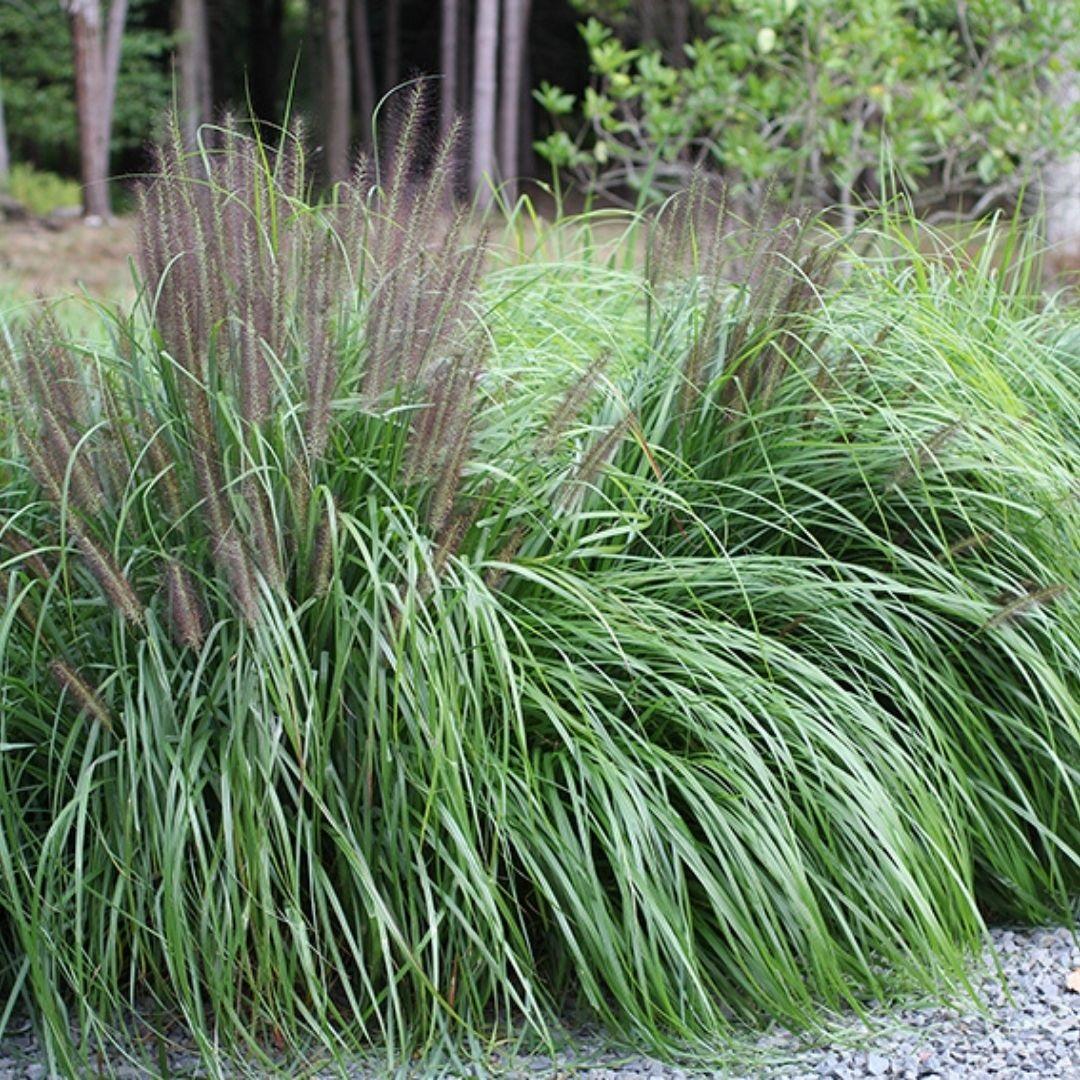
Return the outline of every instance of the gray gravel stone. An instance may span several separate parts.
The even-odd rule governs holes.
[[[880,1077],[914,1080],[1042,1080],[1080,1080],[1080,994],[1067,989],[1067,974],[1080,967],[1080,948],[1068,929],[1016,930],[1004,927],[991,933],[1008,992],[1001,987],[989,957],[977,974],[978,992],[987,1011],[983,1016],[975,1005],[909,1007],[889,1013],[876,1009],[868,1027],[853,1018],[816,1043],[777,1027],[733,1051],[725,1069],[666,1065],[650,1057],[612,1050],[594,1028],[582,1029],[570,1049],[553,1058],[547,1053],[504,1060],[495,1056],[456,1076],[513,1080],[571,1080],[686,1080],[702,1077],[730,1080],[863,1080]],[[0,1045],[0,1080],[45,1080],[48,1070],[28,1023],[9,1025],[9,1034]],[[179,1048],[169,1059],[170,1077],[199,1077],[207,1075],[197,1055]],[[306,1075],[374,1080],[387,1074],[376,1065],[359,1060],[347,1068]],[[116,1059],[112,1075],[154,1077]],[[225,1075],[246,1077],[266,1075],[238,1067]],[[420,1080],[437,1074],[420,1066],[411,1075]]]
[[[889,1058],[877,1053],[872,1052],[867,1055],[866,1062],[866,1067],[869,1074],[873,1076],[884,1076],[890,1069]]]

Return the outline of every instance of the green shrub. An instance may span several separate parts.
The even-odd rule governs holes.
[[[1055,91],[1055,80],[1076,66],[1074,0],[943,2],[934,0],[694,0],[699,35],[665,49],[647,37],[650,28],[632,15],[653,8],[617,0],[576,0],[583,12],[596,14],[581,29],[589,50],[593,83],[580,100],[546,84],[535,94],[555,121],[555,131],[536,148],[557,167],[610,193],[654,194],[682,187],[695,166],[722,172],[733,190],[759,201],[765,191],[820,206],[878,198],[883,182],[882,163],[887,161],[893,178],[925,206],[962,203],[977,212],[1029,184],[1049,157],[1078,150],[1077,107]]]
[[[78,207],[81,202],[81,188],[76,181],[64,178],[52,173],[40,171],[25,163],[16,163],[9,171],[5,187],[6,192],[35,215],[46,215],[59,208]]]
[[[230,133],[202,159],[167,146],[142,207],[143,319],[112,315],[112,347],[83,351],[44,318],[2,352],[17,440],[0,463],[5,611],[0,625],[0,938],[7,989],[31,1003],[56,1067],[75,1076],[141,1016],[188,1025],[207,1058],[234,1051],[263,1073],[336,1059],[373,1040],[393,1063],[521,1026],[539,1036],[573,1003],[638,1045],[714,1059],[741,1022],[819,1023],[829,1011],[908,990],[956,990],[988,917],[1063,918],[1080,882],[1077,431],[1080,341],[1066,318],[1027,296],[1022,254],[970,266],[952,249],[921,256],[887,219],[871,256],[838,249],[816,226],[738,240],[697,183],[651,230],[647,274],[585,260],[490,270],[467,215],[449,210],[451,147],[420,182],[408,123],[398,157],[316,210],[303,205],[303,154],[290,139],[277,152]]]

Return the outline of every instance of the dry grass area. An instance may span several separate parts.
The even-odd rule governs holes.
[[[0,224],[0,315],[40,295],[51,300],[69,300],[68,311],[77,325],[81,320],[72,309],[83,294],[95,299],[130,300],[135,294],[128,262],[135,249],[135,218],[124,216],[97,228],[75,222],[62,229],[50,229],[38,222]],[[541,199],[536,215],[519,214],[492,238],[491,259],[494,266],[527,258],[560,261],[570,257],[602,263],[630,244],[632,262],[644,262],[644,230],[627,235],[630,216],[614,211],[592,215],[587,231],[576,227],[579,220],[571,216],[554,228]],[[1047,280],[1059,286],[1080,278],[1080,271],[1056,265],[1046,267]],[[920,250],[933,247],[924,239],[919,242]]]
[[[135,295],[128,261],[135,251],[135,217],[123,217],[96,228],[74,222],[62,229],[51,229],[38,222],[0,224],[0,315],[40,296],[53,300],[69,300],[76,306],[82,293],[94,299],[129,300]],[[583,256],[586,248],[594,261],[602,262],[626,242],[627,217],[613,212],[610,216],[595,215],[587,232],[579,230],[573,217],[564,222],[562,228],[552,228],[550,220],[542,215],[519,215],[491,239],[491,263],[496,266],[528,257],[555,260]]]
[[[52,299],[84,292],[94,297],[120,299],[134,294],[127,260],[134,250],[134,223],[132,218],[121,218],[95,229],[76,222],[60,230],[49,229],[38,223],[12,223],[0,225],[0,304],[40,295]]]

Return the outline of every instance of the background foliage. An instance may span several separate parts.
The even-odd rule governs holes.
[[[696,164],[718,170],[735,188],[759,198],[766,187],[785,197],[822,204],[878,194],[885,161],[896,179],[930,205],[958,196],[984,207],[995,197],[1015,191],[1048,157],[1080,148],[1077,109],[1056,106],[1053,81],[1078,61],[1076,0],[972,0],[696,0],[701,33],[668,49],[635,38],[643,31],[636,4],[577,2],[590,17],[581,30],[588,48],[592,85],[579,97],[546,85],[536,94],[557,127],[537,148],[552,163],[606,189],[656,190],[680,185]]]
[[[1065,82],[1080,61],[1078,0],[724,0],[554,0],[533,4],[522,67],[536,98],[523,104],[518,166],[522,173],[544,175],[544,162],[593,191],[629,201],[674,190],[699,163],[722,174],[733,193],[757,201],[765,191],[818,206],[874,199],[889,185],[900,184],[925,208],[976,212],[1008,200],[1050,160],[1080,149],[1077,99],[1066,105]],[[324,5],[311,0],[226,1],[207,7],[214,105],[279,123],[286,100],[319,131],[326,109]],[[13,158],[73,176],[78,170],[68,20],[55,0],[5,0],[0,5],[0,73]],[[176,37],[173,5],[162,0],[133,0],[128,20],[113,136],[113,170],[119,174],[141,171],[156,118],[170,101]],[[395,4],[366,4],[372,48],[366,63],[380,96],[414,75],[439,71],[441,25],[427,2],[400,0]],[[459,40],[458,106],[469,118],[473,44],[466,33]],[[352,71],[353,133],[363,128],[357,119],[359,74]],[[473,7],[458,4],[465,27]]]
[[[73,87],[74,77],[68,18],[57,0],[3,0],[0,4],[0,77],[3,81],[5,117],[13,158],[70,176],[78,173],[78,141]],[[137,169],[145,164],[143,153],[171,99],[171,60],[174,38],[168,27],[168,8],[152,0],[130,0],[117,92],[112,141],[115,164]]]

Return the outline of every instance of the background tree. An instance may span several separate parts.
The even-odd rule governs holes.
[[[307,118],[325,148],[326,54],[323,41],[325,0],[200,0],[210,26],[208,53],[212,99],[195,110],[203,120],[227,111],[253,116],[267,125],[267,137],[286,113]],[[447,71],[450,84],[444,108],[433,109],[426,138],[434,139],[436,124],[459,112],[471,121],[473,33],[476,13],[474,0],[447,0],[448,22],[439,19],[444,0],[400,0],[397,17],[384,0],[347,0],[355,139],[371,145],[368,120],[380,96],[408,77]],[[79,132],[75,108],[72,27],[66,4],[56,0],[0,0],[0,54],[3,58],[5,116],[13,161],[74,178],[80,173]],[[179,33],[183,0],[129,0],[111,137],[109,169],[116,176],[138,175],[147,168],[146,148],[158,121],[181,91],[179,52],[191,36]],[[588,58],[576,27],[578,15],[568,0],[548,0],[525,42],[521,73],[523,120],[519,123],[518,150],[529,148],[533,121],[541,113],[529,95],[530,71],[576,91],[585,85]],[[97,0],[104,19],[108,14],[107,0]],[[433,81],[431,91],[439,94],[442,84]],[[124,189],[112,186],[113,195],[122,197]],[[396,85],[384,81],[395,70]],[[519,159],[515,172],[528,172]],[[445,24],[449,40],[440,41]]]
[[[441,79],[439,92],[440,108],[440,136],[445,138],[449,132],[459,107],[458,96],[458,82],[459,54],[458,33],[461,20],[461,6],[458,0],[441,0],[440,15],[440,71]]]
[[[127,0],[111,0],[107,26],[103,28],[100,0],[66,0],[71,23],[75,76],[75,92],[78,123],[84,212],[87,216],[106,217],[111,212],[108,183],[110,138],[123,32],[127,9]]]
[[[0,51],[3,61],[5,115],[12,163],[75,178],[80,172],[78,123],[73,90],[75,80],[71,17],[58,0],[0,0]],[[136,173],[146,168],[146,147],[155,125],[172,102],[175,35],[174,0],[129,0],[111,129],[111,168],[115,174]]]
[[[1048,268],[1052,274],[1080,270],[1080,150],[1070,155],[1060,155],[1048,165],[1043,174],[1043,192],[1046,216],[1046,237],[1049,247]],[[1073,66],[1061,72],[1054,91],[1056,107],[1066,116],[1076,116],[1080,109],[1080,72]]]
[[[501,82],[501,93],[499,101],[499,117],[500,171],[505,184],[507,198],[513,200],[516,196],[518,175],[520,170],[520,139],[526,53],[526,41],[531,0],[504,0]]]
[[[0,189],[5,184],[10,170],[10,153],[8,143],[4,111],[4,92],[2,71],[0,71]]]
[[[177,65],[181,130],[186,144],[190,146],[194,145],[198,128],[212,118],[212,94],[209,32],[205,0],[179,0],[177,7]]]
[[[1068,28],[1076,0],[1045,0],[1025,5],[1008,0],[961,4],[899,0],[881,5],[855,0],[697,0],[694,24],[706,32],[681,48],[679,65],[663,45],[637,40],[633,6],[625,0],[579,0],[578,7],[594,16],[583,26],[594,84],[581,96],[542,86],[540,96],[556,127],[541,149],[551,162],[593,188],[622,199],[649,199],[682,184],[694,167],[708,167],[753,202],[770,189],[775,197],[824,205],[839,203],[851,215],[858,203],[876,198],[881,189],[880,163],[886,161],[896,184],[913,196],[922,210],[976,214],[1010,199],[1055,155],[1080,147],[1075,105],[1051,100],[1049,73],[1078,65],[1077,41]],[[668,24],[678,9],[665,9]]]
[[[146,166],[145,148],[176,87],[191,126],[227,109],[276,125],[286,111],[311,118],[323,144],[324,178],[346,169],[353,112],[360,142],[371,144],[370,117],[381,95],[414,74],[441,73],[440,105],[425,138],[461,111],[470,129],[470,181],[496,176],[513,195],[516,180],[531,173],[532,127],[544,125],[541,152],[553,165],[600,197],[646,202],[679,185],[697,164],[723,177],[735,194],[754,202],[769,188],[777,200],[846,207],[850,216],[881,189],[880,162],[887,159],[897,187],[911,193],[925,212],[974,214],[1007,203],[1042,170],[1050,234],[1058,238],[1079,217],[1066,164],[1080,148],[1080,103],[1059,90],[1080,49],[1074,26],[1077,0],[980,0],[960,5],[951,0],[551,0],[541,6],[520,0],[176,0],[0,0],[4,118],[13,162],[88,178],[87,199],[105,194],[103,176],[140,173]],[[75,104],[75,57],[79,57],[79,116]]]
[[[325,0],[324,46],[326,59],[325,76],[325,166],[328,179],[335,182],[347,179],[350,169],[351,77],[349,62],[349,48],[347,0]]]
[[[352,39],[360,121],[360,137],[365,146],[371,146],[373,139],[373,116],[377,103],[377,95],[369,14],[367,0],[352,0]]]
[[[492,200],[491,183],[495,180],[496,167],[495,138],[497,86],[497,65],[499,41],[499,0],[477,0],[474,42],[474,66],[471,122],[472,126],[472,141],[470,171],[470,183],[480,205],[487,206]]]

